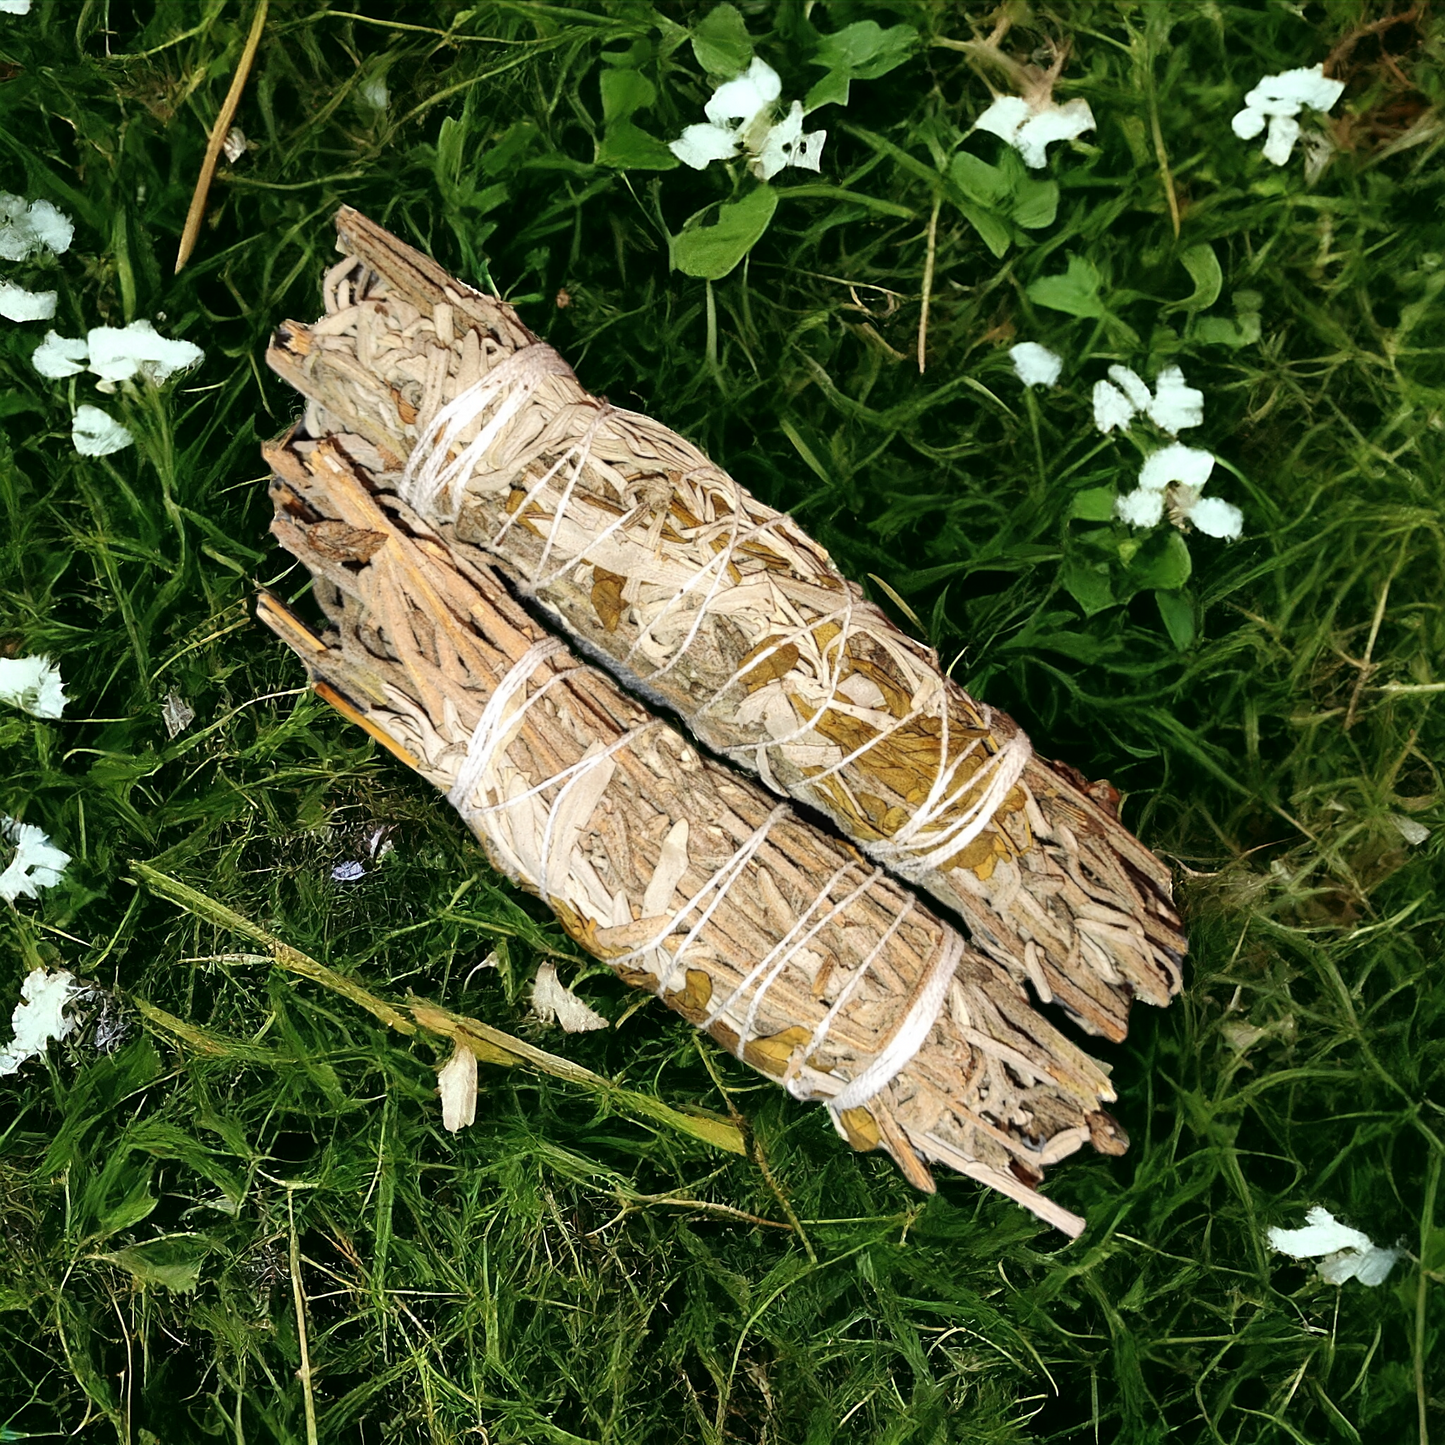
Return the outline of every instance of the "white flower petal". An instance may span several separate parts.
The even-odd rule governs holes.
[[[1116,515],[1129,525],[1137,527],[1152,527],[1158,524],[1163,517],[1164,499],[1162,491],[1147,489],[1141,486],[1117,499],[1115,505]]]
[[[1252,139],[1260,134],[1266,125],[1267,118],[1264,112],[1247,105],[1233,116],[1231,123],[1234,133],[1241,139]]]
[[[37,242],[57,256],[69,250],[75,229],[71,220],[48,200],[39,199],[29,205],[29,222]]]
[[[80,373],[85,369],[88,356],[88,347],[85,338],[63,338],[52,329],[32,354],[32,363],[39,374],[50,379],[59,379]]]
[[[1188,521],[1201,532],[1212,537],[1228,540],[1237,540],[1242,533],[1243,515],[1239,508],[1219,498],[1203,497],[1194,503],[1184,514]]]
[[[1312,67],[1295,69],[1263,78],[1246,97],[1246,105],[1262,109],[1266,105],[1292,105],[1295,109],[1288,111],[1276,110],[1265,113],[1295,115],[1302,106],[1327,112],[1338,101],[1345,87],[1343,82],[1323,77],[1323,64]]]
[[[361,83],[357,91],[358,98],[365,105],[379,112],[387,109],[389,102],[389,93],[384,73],[379,73],[371,76]]]
[[[39,828],[6,816],[0,818],[0,841],[15,846],[14,856],[0,875],[0,899],[12,903],[18,896],[36,897],[40,888],[52,887],[58,882],[72,857],[52,845],[47,835]]]
[[[976,119],[975,128],[995,135],[1012,145],[1020,129],[1033,113],[1027,101],[1020,97],[1004,95],[999,97]]]
[[[732,131],[710,124],[695,124],[686,127],[681,137],[669,143],[669,149],[683,163],[697,170],[703,169],[714,160],[726,159],[738,154],[738,140]]]
[[[791,164],[797,168],[821,173],[821,154],[827,135],[827,130],[817,130],[804,134],[794,152]]]
[[[73,226],[69,219],[50,202],[42,199],[28,204],[24,198],[10,193],[0,193],[0,260],[23,261],[43,247],[58,255],[68,249],[73,235]]]
[[[742,76],[727,82],[717,89],[705,106],[706,119],[716,124],[731,120],[738,121],[743,129],[761,112],[778,99],[781,93],[781,82],[777,72],[758,57],[754,57],[747,72]]]
[[[22,981],[21,1000],[12,1013],[12,1040],[0,1048],[0,1075],[14,1074],[27,1059],[43,1055],[50,1041],[64,1038],[77,1027],[77,1020],[64,1014],[65,1006],[81,991],[70,971],[59,970],[51,976],[44,968],[36,968]]]
[[[1155,424],[1172,436],[1180,430],[1201,425],[1203,418],[1203,392],[1186,385],[1181,368],[1172,365],[1160,372],[1156,380],[1154,397],[1144,409]]]
[[[1362,1284],[1376,1286],[1382,1283],[1401,1255],[1398,1250],[1377,1247],[1364,1233],[1337,1222],[1329,1211],[1320,1207],[1313,1207],[1307,1212],[1307,1226],[1297,1230],[1271,1228],[1266,1232],[1271,1248],[1299,1259],[1320,1257],[1319,1273],[1328,1283],[1341,1284],[1352,1278],[1359,1279]]]
[[[1109,367],[1108,376],[1125,393],[1135,411],[1147,411],[1152,402],[1152,396],[1148,387],[1132,369],[1116,364]]]
[[[29,656],[22,658],[0,658],[0,702],[18,707],[39,718],[59,719],[67,702],[60,674],[46,656]]]
[[[544,1023],[556,1022],[568,1033],[591,1031],[608,1028],[609,1021],[593,1010],[558,979],[554,965],[545,961],[539,966],[533,990],[532,1005],[535,1014]]]
[[[1024,342],[1011,347],[1008,353],[1013,362],[1017,376],[1025,386],[1052,386],[1057,383],[1062,369],[1062,358],[1044,346],[1033,342]]]
[[[117,382],[140,375],[159,386],[178,371],[198,364],[205,357],[202,349],[188,341],[168,339],[159,335],[148,320],[139,320],[124,328],[99,327],[88,332],[89,368],[104,381]]]
[[[1337,1221],[1327,1209],[1315,1205],[1306,1214],[1306,1227],[1294,1230],[1272,1227],[1266,1233],[1271,1248],[1296,1258],[1318,1257],[1349,1249],[1362,1251],[1374,1247],[1368,1236]]]
[[[1049,105],[1033,116],[1020,127],[1013,142],[1030,168],[1042,168],[1046,163],[1046,146],[1057,141],[1070,140],[1095,127],[1094,117],[1086,101],[1075,99],[1062,106]]]
[[[21,322],[50,319],[56,314],[57,292],[31,292],[9,281],[0,281],[0,315],[12,321]]]
[[[800,102],[794,100],[788,115],[767,130],[758,149],[752,169],[762,179],[769,180],[787,165],[818,171],[820,168],[821,147],[827,133],[819,131],[803,136],[803,110]]]
[[[1268,160],[1277,166],[1282,166],[1287,163],[1300,133],[1300,123],[1291,116],[1275,116],[1270,119],[1268,136],[1261,153]]]
[[[1203,487],[1213,469],[1216,459],[1208,451],[1188,447],[1176,442],[1147,456],[1138,479],[1141,487],[1162,491],[1170,482],[1180,482],[1192,487]]]
[[[20,16],[27,15],[31,8],[32,0],[0,0],[0,14],[8,14]]]
[[[126,428],[98,408],[88,405],[80,405],[73,419],[72,435],[75,448],[81,455],[97,457],[111,454],[132,444],[133,436]]]
[[[1101,380],[1095,384],[1092,397],[1095,424],[1100,431],[1106,435],[1117,427],[1127,430],[1135,409],[1125,393],[1108,381]]]

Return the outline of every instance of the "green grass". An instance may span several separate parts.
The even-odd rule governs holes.
[[[206,139],[251,21],[251,0],[38,0],[30,17],[0,17],[0,188],[53,200],[77,222],[69,254],[0,273],[60,292],[59,332],[146,317],[207,349],[202,368],[165,388],[97,397],[89,380],[43,382],[28,364],[43,324],[0,331],[0,648],[54,655],[75,701],[59,724],[0,715],[0,809],[42,826],[75,858],[63,885],[3,913],[2,1011],[37,962],[97,981],[127,1034],[106,1053],[91,1029],[0,1085],[0,1439],[578,1442],[1395,1442],[1445,1438],[1445,1226],[1436,1221],[1445,1124],[1438,691],[1445,652],[1445,227],[1441,227],[1445,27],[1436,14],[1361,39],[1345,58],[1347,141],[1318,180],[1264,163],[1228,120],[1262,74],[1317,62],[1386,9],[1377,3],[1012,4],[1011,54],[1069,43],[1062,95],[1088,98],[1099,130],[1050,154],[1058,217],[990,251],[948,177],[958,147],[996,164],[1001,143],[968,131],[990,94],[955,42],[987,33],[988,7],[961,3],[739,3],[789,99],[816,81],[811,35],[866,18],[917,32],[909,58],[810,119],[829,130],[822,177],[783,172],[776,216],[741,268],[711,284],[669,269],[668,234],[731,190],[727,174],[600,165],[603,68],[637,68],[657,91],[631,122],[665,140],[699,119],[709,89],[687,40],[709,3],[275,0],[238,119],[254,148],[219,175],[194,259],[169,274]],[[1074,1245],[965,1180],[921,1200],[882,1158],[849,1154],[825,1123],[583,959],[545,912],[493,875],[442,799],[303,690],[298,666],[247,613],[257,582],[295,595],[305,580],[271,542],[259,446],[300,410],[260,361],[271,326],[315,314],[340,202],[355,204],[475,283],[494,283],[600,393],[663,418],[820,536],[849,575],[883,579],[970,688],[1017,714],[1043,749],[1127,790],[1125,819],[1176,864],[1193,949],[1184,995],[1112,1052],[1129,1155],[1061,1164],[1047,1188],[1091,1223]],[[1117,360],[1146,375],[1174,360],[1206,395],[1205,425],[1185,437],[1221,458],[1210,489],[1244,508],[1243,540],[1189,539],[1188,561],[1122,555],[1113,526],[1068,518],[1077,493],[1130,482],[1136,449],[1093,432],[1089,388]],[[272,965],[261,928],[395,1004],[412,992],[510,1031],[677,1108],[741,1114],[754,1152],[735,1157],[563,1079],[484,1065],[477,1125],[447,1137],[433,1092],[441,1042],[393,1032],[349,997]],[[1263,1240],[1316,1202],[1408,1253],[1383,1288],[1330,1287]],[[619,1027],[568,1039],[527,1022],[525,989],[545,956]],[[97,462],[74,455],[69,411],[85,400],[124,418],[138,445]],[[255,925],[249,937],[137,884],[137,860],[222,903]],[[1005,353],[1013,339],[1045,342],[1066,358],[1060,389],[1023,395]],[[1092,317],[1040,304],[1073,255],[1098,272]],[[380,823],[396,846],[358,885],[328,878]],[[927,373],[913,360],[936,201]],[[1217,339],[1238,311],[1259,313],[1259,340],[1232,347]],[[174,690],[197,716],[168,741],[159,709]],[[1392,813],[1437,830],[1408,847]]]

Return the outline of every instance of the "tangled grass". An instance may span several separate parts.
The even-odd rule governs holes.
[[[170,275],[201,156],[252,19],[252,0],[37,0],[30,16],[0,16],[0,181],[75,217],[74,248],[22,273],[58,293],[61,334],[144,317],[205,347],[204,365],[162,389],[43,381],[29,363],[43,326],[12,325],[0,343],[0,650],[54,656],[74,700],[62,722],[2,713],[3,811],[41,826],[75,858],[61,886],[3,911],[6,999],[33,966],[62,966],[97,984],[87,1028],[0,1087],[0,1438],[581,1442],[1387,1442],[1445,1437],[1445,1227],[1436,1222],[1445,1122],[1440,888],[1445,422],[1445,228],[1441,228],[1445,28],[1423,3],[1008,3],[1003,50],[1022,61],[1068,47],[1060,93],[1089,100],[1098,129],[1050,154],[1058,214],[991,249],[949,177],[960,148],[999,165],[1001,143],[970,128],[1005,77],[977,48],[1001,13],[958,0],[738,1],[751,38],[801,96],[817,36],[865,19],[911,29],[905,60],[809,118],[828,127],[821,176],[780,175],[776,216],[738,269],[709,282],[669,269],[669,235],[729,191],[726,173],[620,165],[598,77],[632,69],[656,92],[630,123],[665,141],[699,118],[709,88],[689,41],[711,3],[274,0],[238,117],[250,149],[220,170],[192,262]],[[297,409],[259,360],[278,320],[316,315],[334,208],[345,200],[514,303],[596,391],[661,417],[822,538],[837,560],[1050,752],[1126,790],[1126,820],[1176,864],[1193,951],[1185,994],[1112,1053],[1128,1157],[1069,1161],[1048,1187],[1091,1226],[1072,1246],[966,1180],[921,1200],[881,1158],[847,1153],[816,1111],[795,1104],[584,958],[537,904],[509,890],[437,797],[317,700],[248,610],[257,583],[295,594],[304,581],[271,543],[258,449]],[[1139,541],[1077,499],[1130,481],[1135,449],[1093,429],[1089,388],[1116,361],[1149,376],[1172,362],[1203,392],[1213,490],[1245,511],[1243,540]],[[476,1126],[446,1136],[434,1096],[437,1048],[389,1030],[352,997],[277,967],[265,938],[282,939],[381,1000],[418,994],[492,1021],[671,1105],[745,1120],[749,1156],[720,1154],[587,1088],[523,1070],[485,1070]],[[1268,165],[1228,122],[1259,77],[1329,58],[1346,85],[1323,172]],[[1383,1287],[1330,1286],[1264,1240],[1318,1202],[1406,1255]],[[617,1026],[559,1042],[526,1017],[526,986],[545,957]],[[97,460],[74,454],[70,411],[97,399],[135,433],[136,446]],[[1006,351],[1037,340],[1065,358],[1059,387],[1024,392]],[[249,934],[144,886],[138,863],[241,915]],[[1073,262],[1086,283],[1070,311],[1041,301]],[[174,693],[196,720],[168,738],[161,707]],[[339,885],[332,865],[356,858],[367,876]]]

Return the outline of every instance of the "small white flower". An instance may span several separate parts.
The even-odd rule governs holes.
[[[32,0],[0,0],[0,14],[8,14],[20,16],[26,15],[30,12]]]
[[[46,656],[30,656],[16,659],[0,658],[0,702],[21,708],[35,716],[48,719],[59,719],[67,702],[60,674]]]
[[[1152,396],[1147,385],[1143,381],[1132,369],[1117,364],[1109,366],[1108,375],[1124,394],[1135,411],[1147,411],[1152,402]]]
[[[132,444],[134,439],[131,433],[107,414],[94,406],[80,405],[73,418],[72,435],[75,448],[81,455],[97,457],[111,454]]]
[[[88,332],[89,369],[106,382],[113,383],[130,379],[139,375],[159,386],[176,372],[197,365],[205,357],[202,349],[188,341],[168,339],[159,335],[149,320],[138,320],[124,328],[96,327]]]
[[[1365,1286],[1377,1286],[1383,1283],[1400,1257],[1400,1251],[1378,1247],[1363,1233],[1339,1223],[1327,1209],[1316,1206],[1307,1211],[1307,1226],[1296,1231],[1273,1227],[1266,1232],[1271,1248],[1297,1259],[1319,1258],[1318,1272],[1326,1282],[1339,1285],[1355,1277]]]
[[[1127,429],[1136,410],[1125,393],[1108,381],[1101,380],[1095,384],[1093,392],[1093,404],[1095,423],[1100,432],[1106,435],[1116,428]]]
[[[1141,487],[1116,499],[1115,507],[1116,515],[1129,526],[1149,528],[1157,525],[1163,517],[1164,497],[1162,492]]]
[[[24,980],[21,987],[21,1000],[12,1013],[13,1040],[0,1047],[0,1076],[12,1075],[29,1059],[43,1055],[52,1040],[64,1038],[77,1027],[77,1020],[64,1014],[65,1006],[83,990],[77,986],[74,977],[69,971],[59,970],[52,975],[37,967]]]
[[[690,125],[668,148],[685,164],[700,171],[713,161],[727,159],[745,152],[749,157],[749,169],[762,180],[769,180],[787,165],[819,171],[821,150],[826,137],[825,130],[804,134],[802,103],[794,101],[786,117],[774,124],[771,119],[781,92],[781,79],[762,59],[754,57],[746,73],[719,86],[704,108],[709,123]]]
[[[1153,490],[1162,490],[1172,482],[1178,482],[1190,487],[1203,488],[1214,468],[1215,459],[1211,453],[1176,442],[1147,456],[1140,473],[1139,486]]]
[[[1057,383],[1062,369],[1062,358],[1041,344],[1023,341],[1008,350],[1018,378],[1026,387],[1041,386],[1051,387]]]
[[[1029,168],[1041,168],[1047,163],[1046,146],[1056,141],[1070,140],[1095,127],[1094,117],[1086,101],[1077,98],[1059,106],[1050,96],[1041,95],[1032,100],[1008,95],[997,97],[975,123],[975,127],[996,135],[1019,152]]]
[[[25,261],[42,247],[57,255],[67,251],[73,238],[73,223],[49,201],[39,200],[28,203],[22,197],[8,193],[0,193],[0,259],[11,261]]]
[[[88,356],[88,346],[85,338],[64,338],[52,329],[32,354],[32,363],[39,374],[50,379],[60,379],[85,371]]]
[[[40,888],[52,887],[58,882],[72,857],[52,845],[47,835],[39,828],[6,816],[0,816],[0,842],[14,846],[14,855],[0,876],[0,899],[12,903],[18,896],[36,897]]]
[[[1300,126],[1295,118],[1304,107],[1328,113],[1344,91],[1344,82],[1324,77],[1322,64],[1265,77],[1245,98],[1245,106],[1232,118],[1232,129],[1242,139],[1254,139],[1268,125],[1269,133],[1262,154],[1276,166],[1285,165],[1300,134]]]
[[[12,321],[21,322],[50,319],[55,315],[58,294],[54,291],[40,292],[31,292],[20,286],[8,281],[0,281],[0,315]]]

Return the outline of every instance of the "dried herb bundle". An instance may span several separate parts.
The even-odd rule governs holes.
[[[1184,950],[1166,867],[1118,823],[1114,790],[1036,756],[1013,720],[975,701],[941,674],[935,653],[897,630],[790,519],[763,505],[688,443],[657,422],[587,394],[558,354],[530,333],[507,305],[476,292],[353,211],[343,209],[337,222],[347,259],[326,276],[326,316],[312,327],[287,322],[267,360],[311,400],[310,430],[335,434],[378,480],[424,518],[459,557],[491,557],[630,687],[674,709],[703,743],[828,815],[874,859],[960,913],[976,946],[1095,1032],[1122,1039],[1132,997],[1165,1006],[1178,988]]]
[[[1019,985],[850,846],[802,821],[752,783],[705,756],[536,624],[485,562],[447,548],[435,529],[397,496],[375,489],[335,440],[292,437],[266,451],[273,469],[274,535],[309,568],[331,628],[319,637],[269,596],[260,615],[305,661],[317,690],[448,795],[499,867],[550,903],[569,934],[631,984],[655,991],[674,1009],[798,1097],[822,1099],[853,1148],[886,1148],[918,1188],[934,1187],[922,1160],[936,1161],[995,1187],[1071,1235],[1083,1222],[1034,1191],[1044,1167],[1085,1144],[1117,1154],[1126,1142],[1101,1105],[1113,1097],[1104,1070],[1036,1013]]]

